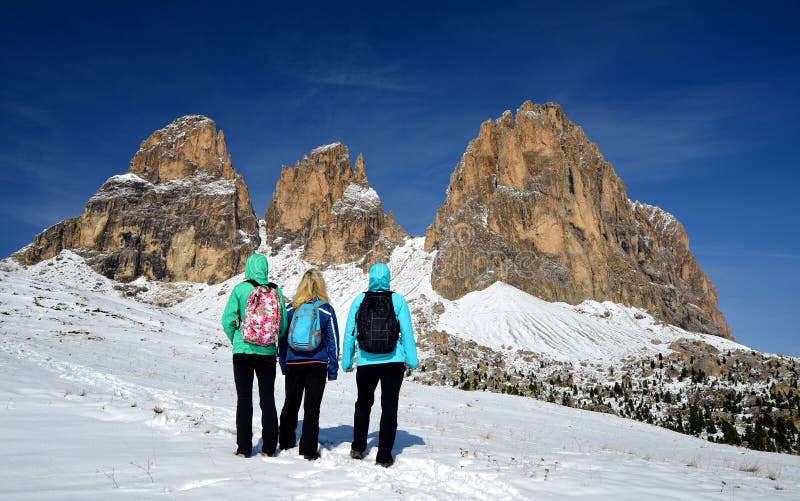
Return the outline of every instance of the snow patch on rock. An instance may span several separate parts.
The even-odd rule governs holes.
[[[341,142],[336,142],[325,145],[319,146],[313,149],[312,148],[311,154],[314,155],[323,153],[337,147],[341,146]]]
[[[341,198],[334,203],[331,210],[331,214],[341,214],[348,211],[371,212],[382,208],[380,199],[376,191],[367,185],[363,185],[351,182],[345,190]]]
[[[673,233],[678,230],[680,224],[675,216],[658,207],[643,203],[639,201],[632,201],[628,198],[628,202],[634,212],[639,212],[645,215],[650,225],[660,233]]]
[[[231,196],[235,194],[236,187],[234,179],[219,179],[204,172],[200,172],[195,176],[172,180],[162,183],[154,184],[132,173],[113,176],[106,181],[97,193],[90,198],[89,202],[125,197],[139,196],[143,191],[153,190],[158,193],[167,193],[171,191],[178,191],[189,192],[194,195],[215,196]]]

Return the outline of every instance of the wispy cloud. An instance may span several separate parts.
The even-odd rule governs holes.
[[[583,125],[590,139],[599,144],[604,154],[618,170],[624,171],[626,179],[643,182],[690,176],[703,172],[697,163],[758,145],[759,138],[754,135],[746,145],[740,137],[730,133],[731,127],[751,120],[758,109],[762,96],[770,94],[770,85],[758,82],[752,83],[745,82],[681,88],[670,92],[663,92],[638,101],[611,105],[578,105],[581,112],[574,118]]]
[[[44,207],[40,204],[33,202],[27,202],[21,201],[12,205],[4,204],[0,205],[0,214],[6,219],[29,225],[33,227],[43,230],[63,220],[79,216],[83,211],[83,206],[80,202],[74,203],[49,204]],[[31,239],[35,235],[30,235]]]
[[[328,85],[400,92],[415,92],[416,90],[410,83],[404,82],[401,76],[401,69],[399,65],[394,65],[371,67],[356,67],[345,65],[314,68],[306,74],[299,74],[300,78],[312,83]]]
[[[695,250],[695,254],[699,256],[729,257],[742,258],[761,258],[783,260],[800,260],[800,254],[780,252],[776,252],[768,250],[744,249],[738,248],[708,248],[704,249]]]
[[[266,54],[267,61],[273,69],[293,79],[312,84],[378,91],[405,93],[420,91],[409,76],[409,71],[400,60],[387,58],[374,47],[374,42],[352,31],[329,45],[295,33],[288,33],[272,46]]]
[[[51,127],[55,125],[56,121],[52,114],[42,107],[23,102],[15,102],[3,101],[0,106],[4,114],[8,114],[16,124],[21,124],[26,126],[47,127]]]

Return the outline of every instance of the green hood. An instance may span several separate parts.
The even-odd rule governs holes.
[[[268,271],[269,267],[267,257],[261,254],[253,254],[247,258],[245,268],[245,280],[253,280],[263,285],[269,283],[268,276]]]
[[[378,291],[390,291],[390,271],[388,266],[383,263],[377,263],[370,268],[369,277],[369,286],[368,290],[373,292]]]

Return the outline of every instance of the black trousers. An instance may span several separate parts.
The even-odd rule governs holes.
[[[393,362],[389,363],[365,365],[357,367],[356,379],[358,392],[358,397],[355,405],[354,424],[354,436],[352,444],[352,449],[363,453],[366,448],[370,415],[372,406],[374,402],[374,393],[379,381],[381,385],[381,415],[378,447],[377,462],[389,462],[393,459],[391,453],[394,445],[397,427],[397,416],[399,395],[405,369],[404,362]]]
[[[296,430],[300,405],[304,395],[304,418],[299,447],[299,454],[304,455],[313,455],[317,453],[318,447],[320,405],[322,400],[327,377],[327,364],[317,363],[307,364],[287,364],[285,378],[285,399],[280,418],[280,449],[292,449],[296,444]]]
[[[237,430],[237,452],[252,455],[252,425],[253,405],[252,398],[254,373],[258,380],[259,400],[262,417],[262,437],[263,441],[262,452],[275,452],[278,436],[278,423],[274,395],[274,385],[276,374],[276,355],[240,354],[233,354],[233,360],[234,378],[237,394],[236,426]]]

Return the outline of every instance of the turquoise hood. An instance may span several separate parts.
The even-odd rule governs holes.
[[[368,290],[372,292],[379,291],[390,291],[390,271],[388,266],[383,263],[376,263],[370,268],[369,275],[369,285]]]
[[[355,358],[359,367],[374,364],[381,364],[397,362],[405,363],[411,369],[416,368],[419,363],[410,312],[407,302],[403,296],[395,292],[392,296],[392,304],[400,329],[400,337],[393,352],[385,354],[377,354],[366,352],[357,347],[357,339],[358,335],[356,317],[362,303],[365,297],[365,293],[360,294],[354,298],[349,311],[342,348],[342,369],[347,370],[352,369]],[[373,292],[390,291],[390,269],[385,263],[377,263],[370,268],[368,291]]]
[[[269,283],[268,276],[269,265],[266,256],[259,254],[253,254],[247,258],[245,266],[245,280],[253,280],[263,285]]]

